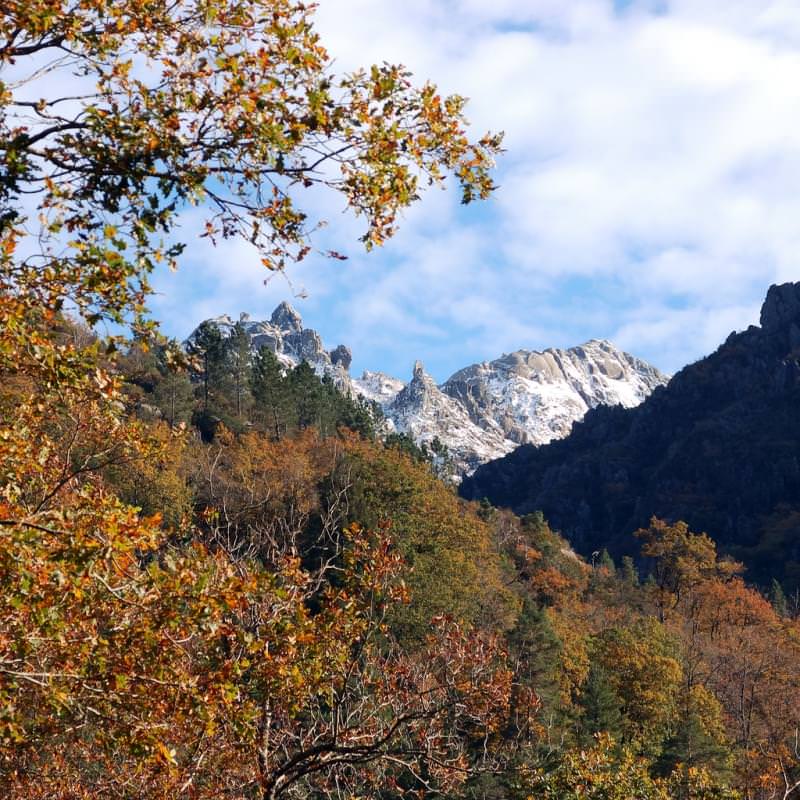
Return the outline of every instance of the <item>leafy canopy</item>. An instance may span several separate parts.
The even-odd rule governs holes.
[[[499,647],[442,619],[428,655],[410,658],[391,646],[383,619],[385,603],[394,602],[398,559],[387,542],[356,526],[337,531],[336,585],[324,566],[312,572],[286,551],[268,572],[261,563],[204,547],[184,518],[185,486],[160,474],[177,475],[178,431],[145,426],[126,415],[122,382],[105,342],[64,335],[62,310],[78,311],[88,322],[126,323],[145,335],[149,275],[160,262],[176,266],[183,247],[173,236],[182,211],[194,204],[206,211],[205,237],[245,236],[271,271],[308,255],[317,225],[296,203],[300,190],[331,189],[365,222],[364,243],[371,248],[393,233],[397,213],[416,199],[421,187],[455,173],[467,202],[492,191],[489,172],[500,138],[467,139],[460,97],[442,98],[432,86],[413,87],[404,68],[386,65],[336,79],[311,23],[312,7],[288,0],[11,0],[0,7],[0,533],[0,793],[3,797],[278,797],[313,784],[320,797],[351,784],[388,783],[381,766],[400,773],[417,768],[443,786],[462,779],[468,743],[497,729],[508,687]],[[172,516],[144,515],[145,503],[172,506]],[[238,409],[246,391],[240,368],[234,376]],[[180,410],[177,390],[169,399],[171,421]],[[427,730],[434,730],[433,744],[421,749]],[[144,462],[153,472],[133,473]]]
[[[458,179],[464,202],[486,197],[493,188],[490,172],[501,138],[488,134],[475,143],[465,135],[462,96],[441,97],[433,85],[413,86],[405,68],[386,64],[340,77],[333,76],[329,58],[312,26],[313,6],[293,0],[38,0],[9,0],[0,16],[0,66],[9,77],[0,82],[0,150],[6,168],[0,176],[0,234],[6,260],[20,240],[25,240],[25,260],[3,262],[3,288],[15,287],[52,307],[71,299],[91,320],[135,318],[144,311],[148,274],[162,260],[175,267],[183,246],[170,236],[185,205],[201,203],[206,210],[205,237],[243,236],[259,250],[265,267],[273,271],[310,253],[312,232],[320,225],[296,203],[300,190],[320,186],[334,191],[365,222],[364,243],[371,248],[393,234],[398,212],[418,198],[421,186],[441,183],[448,172]]]

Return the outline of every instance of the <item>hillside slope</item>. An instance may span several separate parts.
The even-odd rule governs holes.
[[[671,520],[682,519],[714,537],[722,549],[746,562],[751,580],[782,577],[795,587],[800,581],[800,289],[800,282],[770,287],[761,314],[761,325],[731,335],[715,353],[681,370],[665,388],[659,388],[638,408],[599,407],[589,412],[567,438],[542,447],[522,446],[506,457],[484,465],[461,485],[464,497],[482,498],[524,514],[538,509],[585,554],[605,546],[616,554],[637,552],[638,546],[630,534],[655,514]]]

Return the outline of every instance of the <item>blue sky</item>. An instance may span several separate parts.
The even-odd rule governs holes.
[[[342,0],[320,0],[316,24],[339,71],[386,60],[408,65],[421,83],[427,78],[471,98],[468,111],[476,135],[487,129],[506,131],[506,152],[498,165],[496,197],[486,203],[464,209],[455,191],[432,191],[406,215],[399,235],[369,256],[358,245],[359,223],[343,213],[337,198],[310,197],[311,208],[330,222],[319,245],[348,253],[346,263],[314,258],[265,284],[258,257],[245,242],[228,242],[215,249],[204,240],[191,241],[179,273],[158,275],[153,309],[167,334],[183,337],[204,317],[243,311],[265,318],[279,301],[288,298],[331,347],[343,341],[354,351],[353,373],[368,368],[408,377],[417,357],[439,381],[466,364],[516,349],[574,345],[590,338],[606,338],[670,372],[714,349],[730,332],[757,321],[759,306],[770,282],[800,279],[800,6],[795,0],[625,0]],[[184,223],[190,239],[199,217],[195,211]]]

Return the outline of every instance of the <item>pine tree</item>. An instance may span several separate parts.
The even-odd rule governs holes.
[[[673,732],[664,743],[662,751],[655,765],[656,771],[665,776],[673,773],[679,798],[687,800],[692,796],[689,784],[689,777],[692,770],[703,769],[714,781],[723,782],[729,775],[732,764],[730,747],[726,737],[721,706],[713,694],[700,685],[693,685],[686,694]]]
[[[607,571],[609,576],[614,576],[616,573],[616,566],[613,559],[606,548],[603,548],[599,560],[599,566]]]
[[[639,573],[631,556],[623,556],[621,564],[621,577],[623,582],[628,585],[635,586],[639,586]]]
[[[236,416],[240,421],[243,417],[244,405],[252,364],[250,340],[241,322],[237,322],[233,328],[230,335],[225,341],[227,369],[230,375]]]
[[[581,743],[589,747],[594,741],[595,734],[602,733],[609,733],[616,741],[622,736],[623,722],[620,699],[609,682],[604,667],[594,662],[591,666],[586,682],[583,687],[579,702],[582,709],[582,715],[579,723]]]
[[[214,393],[221,388],[225,369],[225,341],[219,328],[214,322],[206,321],[200,325],[188,346],[189,354],[195,357],[195,373],[199,375],[202,381],[203,389],[203,411],[207,413],[210,409],[213,401],[218,399]]]
[[[559,679],[561,670],[562,643],[551,622],[546,611],[534,602],[526,598],[515,627],[508,635],[509,652],[517,665],[517,676],[521,683],[534,689],[542,701],[543,707],[551,711],[562,707],[560,695],[561,688]]]
[[[172,428],[181,423],[187,422],[190,418],[193,404],[193,388],[189,377],[185,371],[174,366],[168,358],[169,348],[160,348],[157,353],[158,370],[162,377],[155,387],[153,395],[155,403],[160,410],[164,418]],[[176,347],[174,342],[169,346]]]
[[[314,426],[319,427],[321,406],[323,401],[322,384],[313,369],[308,362],[303,361],[294,368],[288,375],[288,384],[292,398],[296,427],[301,430]]]
[[[769,600],[778,615],[782,617],[788,616],[789,610],[788,601],[782,586],[778,580],[773,578],[769,594]]]
[[[280,364],[274,353],[268,347],[262,347],[254,357],[250,380],[250,387],[257,412],[263,416],[267,428],[277,440],[286,432],[289,426],[290,408],[291,403],[289,387]]]

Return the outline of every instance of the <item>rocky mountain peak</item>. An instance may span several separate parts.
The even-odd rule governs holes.
[[[761,310],[760,317],[761,328],[765,333],[778,338],[784,347],[790,350],[800,347],[800,283],[786,283],[778,285],[772,285],[769,289]]]
[[[344,370],[349,370],[352,362],[352,353],[349,347],[341,344],[331,351],[330,356],[332,363],[336,365],[341,365]]]
[[[281,330],[299,332],[303,330],[302,318],[298,312],[286,301],[282,301],[274,310],[270,319],[270,324]]]
[[[422,361],[415,361],[412,378],[384,407],[384,411],[396,431],[410,435],[417,443],[429,443],[437,438],[447,446],[458,475],[469,474],[481,463],[513,449],[514,444],[505,440],[499,432],[483,430],[472,421],[466,409],[461,403],[445,394],[430,375],[426,373]]]
[[[276,307],[269,320],[258,321],[243,313],[238,317],[254,351],[267,346],[287,369],[306,360],[319,375],[329,375],[342,391],[376,403],[383,408],[385,429],[407,433],[419,443],[440,439],[448,448],[458,472],[463,475],[472,472],[478,465],[511,451],[520,443],[531,442],[539,444],[565,436],[589,408],[604,404],[635,405],[667,379],[660,372],[602,340],[592,340],[571,350],[517,351],[492,361],[465,367],[439,387],[420,360],[415,362],[409,383],[380,372],[364,372],[360,379],[349,376],[353,353],[344,344],[327,351],[317,331],[304,327],[299,313],[286,301]],[[211,320],[226,337],[231,334],[235,323],[227,314]]]
[[[240,313],[238,321],[249,338],[251,349],[255,352],[265,347],[272,351],[285,368],[291,368],[306,360],[319,375],[329,375],[342,390],[348,393],[355,393],[348,372],[352,357],[349,348],[341,345],[328,353],[319,334],[311,328],[304,328],[300,314],[288,303],[284,301],[275,308],[269,320],[253,320],[248,313]],[[217,326],[224,336],[230,336],[235,324],[230,316],[225,315],[205,321]],[[196,329],[187,339],[186,344],[190,343],[196,335]]]
[[[363,397],[371,401],[376,402],[384,408],[388,407],[405,385],[403,381],[385,373],[365,370],[362,374],[361,378],[352,380],[356,392]]]
[[[399,407],[406,407],[412,405],[422,408],[439,401],[439,397],[442,393],[433,378],[425,372],[423,363],[417,359],[414,364],[412,378],[397,395],[392,406]]]
[[[529,443],[540,445],[567,435],[576,421],[582,418],[589,409],[601,405],[636,406],[657,387],[665,384],[669,378],[650,365],[620,350],[606,340],[592,340],[567,350],[551,349],[541,351],[519,350],[492,361],[473,365],[458,371],[443,384],[442,390],[465,406],[472,421],[485,430],[499,431],[507,439],[518,444]]]

